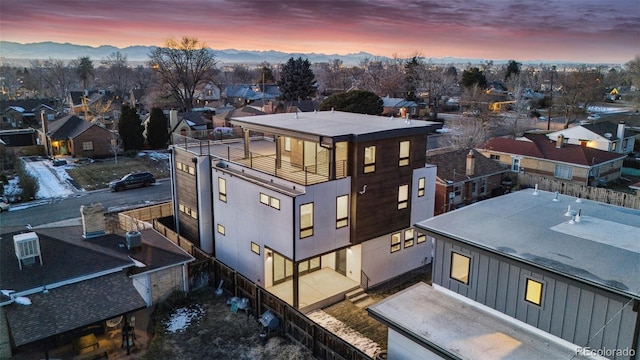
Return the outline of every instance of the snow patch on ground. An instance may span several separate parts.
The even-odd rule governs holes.
[[[39,186],[38,192],[36,194],[36,199],[43,199],[67,197],[74,194],[74,187],[68,182],[72,179],[65,170],[69,165],[53,167],[49,160],[43,160],[39,161],[24,161],[25,170],[37,179]]]
[[[192,322],[197,322],[204,314],[204,309],[198,304],[196,304],[187,308],[180,308],[174,311],[169,319],[165,323],[168,332],[172,333],[184,331]]]
[[[366,337],[357,331],[350,328],[339,320],[321,310],[316,310],[306,315],[307,317],[313,321],[349,343],[359,349],[372,358],[383,349],[379,345],[372,340]]]

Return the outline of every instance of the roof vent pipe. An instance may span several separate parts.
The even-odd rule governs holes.
[[[535,191],[531,194],[535,196],[539,195],[538,190],[538,185],[536,182],[534,190]]]
[[[555,202],[559,201],[558,196],[559,198],[559,193],[557,190],[555,193],[555,196],[553,200],[551,200]]]

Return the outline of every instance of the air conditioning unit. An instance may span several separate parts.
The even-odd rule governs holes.
[[[142,239],[141,234],[140,232],[136,230],[131,230],[133,231],[128,231],[126,234],[126,243],[127,249],[132,250],[130,249],[138,248],[142,246]]]

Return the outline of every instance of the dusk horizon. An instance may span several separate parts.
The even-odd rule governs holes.
[[[594,0],[549,1],[534,3],[507,2],[500,4],[487,0],[468,2],[457,0],[445,3],[426,1],[402,2],[393,0],[305,1],[211,1],[191,0],[178,3],[169,0],[152,2],[50,1],[45,8],[38,0],[27,0],[20,2],[1,2],[0,7],[0,40],[25,44],[44,42],[66,43],[94,47],[105,45],[120,48],[132,46],[162,46],[167,38],[195,37],[212,49],[230,49],[242,51],[279,51],[289,53],[350,54],[364,52],[377,56],[406,58],[417,55],[427,58],[515,59],[519,61],[558,61],[582,63],[627,63],[640,53],[640,8],[636,0],[618,0],[614,6]]]

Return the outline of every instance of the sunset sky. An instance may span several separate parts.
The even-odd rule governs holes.
[[[417,53],[426,58],[451,57],[527,61],[571,61],[589,63],[625,63],[640,54],[640,0],[540,0],[536,1],[486,0],[301,0],[296,1],[264,0],[29,0],[0,0],[0,40],[24,43],[50,41],[94,46],[111,45],[122,48],[133,45],[160,45],[168,38],[195,37],[213,49],[274,50],[289,52],[336,54],[367,52],[377,56],[409,57]]]

